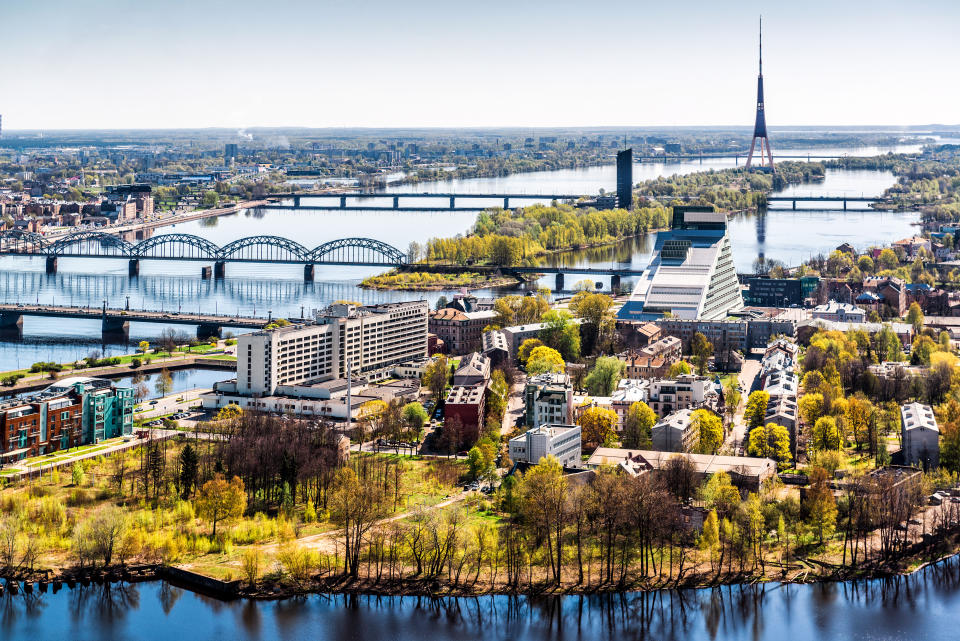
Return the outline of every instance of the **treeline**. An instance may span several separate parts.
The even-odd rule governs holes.
[[[660,204],[629,210],[624,209],[598,210],[591,208],[582,209],[568,204],[538,205],[510,210],[494,209],[483,212],[479,215],[471,234],[465,237],[431,239],[427,244],[425,254],[427,260],[453,262],[459,264],[486,262],[508,266],[524,264],[531,259],[548,251],[574,249],[589,245],[610,243],[668,226],[669,210]]]

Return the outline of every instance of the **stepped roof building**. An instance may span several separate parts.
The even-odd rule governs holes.
[[[649,321],[662,317],[668,312],[674,317],[685,319],[715,320],[727,317],[730,312],[741,309],[744,305],[733,259],[731,243],[727,234],[726,214],[701,207],[674,207],[673,230],[658,233],[653,256],[650,263],[638,281],[629,300],[618,313],[618,319],[626,321]]]

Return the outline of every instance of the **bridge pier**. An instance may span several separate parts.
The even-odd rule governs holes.
[[[212,337],[220,338],[222,331],[222,327],[219,325],[211,323],[203,323],[198,325],[197,332],[197,337],[201,339],[214,338]]]
[[[296,207],[300,207],[301,205],[301,197],[299,196],[294,196],[293,201],[294,199],[294,206]]]
[[[564,284],[564,275],[561,273],[557,273],[555,279],[555,292],[559,292],[563,290]]]
[[[611,275],[611,291],[614,293],[618,293],[620,288],[621,282],[621,278],[618,274]]]
[[[129,336],[129,321],[121,317],[117,317],[103,316],[102,323],[102,335],[121,335],[125,338]]]
[[[315,277],[315,264],[304,264],[304,282],[313,282]]]
[[[347,197],[345,196],[341,196],[340,199],[340,207],[342,208],[346,208],[347,201]]]
[[[15,329],[22,329],[23,319],[22,313],[14,312],[4,312],[0,314],[0,329],[6,330]]]
[[[399,206],[399,197],[394,195],[393,200],[393,208],[398,210]]]
[[[796,210],[797,206],[797,202],[798,201],[794,200],[792,202],[792,209],[795,210]]]
[[[204,280],[209,280],[212,276],[212,266],[201,266],[201,278]]]
[[[450,196],[449,201],[449,206],[450,210],[455,208],[455,198],[454,196]]]
[[[216,261],[214,264],[214,278],[219,280],[225,278],[225,261]]]
[[[509,209],[509,199],[508,197],[504,197],[503,202],[503,208],[505,209]]]
[[[46,259],[45,269],[47,274],[55,274],[57,271],[57,256],[47,256]]]
[[[846,211],[847,209],[847,201],[845,198],[843,201],[843,210]]]
[[[140,264],[139,259],[130,259],[128,265],[128,273],[129,277],[135,277],[139,276]]]

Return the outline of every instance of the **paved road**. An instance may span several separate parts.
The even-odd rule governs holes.
[[[746,426],[743,420],[743,414],[749,393],[754,390],[754,385],[759,386],[759,376],[761,365],[759,358],[749,358],[744,361],[743,366],[738,376],[742,396],[740,407],[734,416],[731,430],[724,444],[724,448],[730,451],[734,451],[742,445],[746,436]]]

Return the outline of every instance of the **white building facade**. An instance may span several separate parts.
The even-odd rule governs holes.
[[[574,425],[552,425],[546,424],[532,429],[509,440],[509,457],[515,462],[523,462],[535,464],[548,455],[552,455],[565,467],[579,467],[581,462],[581,427]]]

